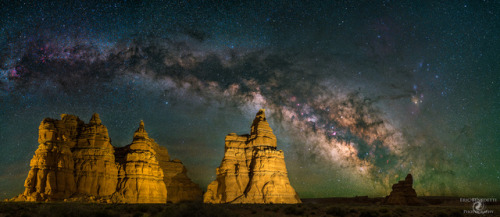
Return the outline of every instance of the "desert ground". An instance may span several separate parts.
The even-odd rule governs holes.
[[[157,216],[241,216],[247,217],[252,216],[340,216],[365,217],[376,216],[380,217],[399,216],[416,216],[420,217],[435,216],[443,217],[450,216],[500,216],[500,203],[487,204],[486,209],[494,212],[489,214],[474,214],[464,213],[464,210],[472,210],[472,204],[460,202],[460,198],[452,197],[419,197],[427,205],[415,206],[398,206],[380,205],[382,198],[354,197],[356,198],[330,198],[304,199],[302,204],[289,205],[283,204],[207,204],[193,202],[173,204],[105,204],[83,203],[38,203],[4,202],[0,203],[0,217],[15,216],[73,216],[77,217],[124,216],[130,217]]]

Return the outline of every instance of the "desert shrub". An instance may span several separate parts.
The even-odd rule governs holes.
[[[166,205],[153,205],[148,208],[148,213],[152,216],[153,216],[162,211],[164,206]]]
[[[24,211],[22,212],[21,212],[19,216],[22,217],[30,217],[33,215],[31,213]]]
[[[280,211],[280,207],[278,206],[274,206],[272,209],[272,211],[277,213],[278,212]]]
[[[397,208],[396,207],[395,212],[400,213],[405,213],[407,212],[403,209],[401,208]]]
[[[143,215],[143,213],[141,212],[136,212],[131,216],[134,217],[142,217]]]
[[[166,216],[171,217],[206,217],[204,216],[211,217],[218,217],[235,216],[230,214],[224,209],[219,206],[210,204],[192,203],[183,203],[173,206],[167,206],[160,212],[154,215],[160,217]]]
[[[117,217],[120,215],[113,212],[105,210],[98,210],[91,216],[98,217]]]
[[[11,213],[15,213],[19,211],[20,210],[20,206],[16,203],[0,203],[0,213],[5,214]]]
[[[370,211],[366,210],[365,210],[361,212],[360,217],[377,217],[379,216],[377,212]]]
[[[450,213],[449,217],[463,217],[463,215],[464,217],[463,212],[459,211],[455,211],[451,213]]]
[[[126,212],[127,213],[134,213],[136,212],[136,208],[138,208],[132,204],[130,204],[127,206],[122,207],[122,210]]]
[[[176,208],[172,206],[165,206],[164,209],[155,215],[153,216],[160,217],[164,217],[171,216],[176,217],[174,216],[179,216],[179,212],[178,208]]]
[[[314,210],[318,210],[319,206],[318,208],[317,204],[312,203],[314,204],[309,204],[309,207]]]
[[[297,208],[296,206],[292,205],[291,206],[287,206],[284,210],[284,213],[288,215],[303,215],[304,213],[304,209],[302,208]]]
[[[181,203],[179,209],[179,215],[180,217],[189,216],[206,216],[203,214],[207,214],[207,212],[209,209],[210,208],[204,209],[209,206],[211,205],[204,207],[203,204],[199,203]]]
[[[69,203],[53,203],[51,204],[44,204],[39,206],[38,211],[39,216],[51,216],[60,217],[64,216],[83,217],[107,217],[120,216],[112,210],[105,210],[103,206],[96,204],[91,204]]]
[[[436,217],[447,217],[449,216],[445,213],[442,212],[437,214],[436,213]]]
[[[331,207],[326,210],[326,214],[335,216],[339,216],[342,217],[347,215],[347,213],[345,209],[338,207]]]
[[[144,204],[140,204],[137,206],[137,210],[144,213],[145,211],[146,213],[149,209],[149,206],[151,205]]]

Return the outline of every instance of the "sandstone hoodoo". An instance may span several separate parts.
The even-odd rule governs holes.
[[[162,203],[167,201],[167,193],[166,186],[163,180],[164,174],[163,170],[160,168],[159,159],[165,157],[169,157],[165,148],[159,146],[153,139],[149,138],[147,133],[144,128],[144,124],[141,120],[139,127],[134,134],[133,143],[122,148],[117,148],[116,153],[119,171],[118,176],[117,192],[121,201],[131,203]]]
[[[413,183],[413,179],[411,174],[408,174],[405,179],[406,180],[400,181],[392,186],[392,190],[389,196],[386,196],[383,203],[385,204],[398,205],[416,205],[420,204],[419,200],[417,199],[417,195],[415,191],[412,187]]]
[[[153,139],[149,138],[142,121],[134,136],[131,144],[120,148],[113,147],[106,127],[102,124],[98,114],[94,114],[87,125],[76,116],[63,114],[60,121],[48,118],[42,121],[39,128],[39,146],[30,164],[31,169],[25,182],[25,192],[12,200],[17,201],[58,201],[63,200],[97,202],[140,203],[158,203],[201,200],[202,194],[201,189],[187,177],[185,168],[179,160],[170,160],[167,149],[158,145]]]
[[[257,114],[253,122],[250,135],[237,135],[233,133],[226,136],[225,141],[225,154],[221,164],[216,170],[216,180],[210,183],[204,196],[204,203],[301,203],[301,201],[293,188],[290,184],[284,159],[284,155],[282,150],[277,150],[277,140],[266,119],[265,110],[261,109]]]

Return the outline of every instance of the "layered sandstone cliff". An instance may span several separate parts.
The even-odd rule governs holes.
[[[30,163],[31,168],[25,181],[25,189],[24,193],[18,196],[17,200],[32,201],[40,201],[52,199],[61,199],[66,198],[76,193],[76,186],[74,172],[75,165],[71,148],[76,147],[78,133],[83,123],[78,117],[70,115],[62,115],[60,120],[55,120],[47,118],[42,121],[39,127],[39,134],[38,141],[40,145],[36,151]]]
[[[400,181],[392,186],[392,190],[389,196],[386,196],[386,197],[383,202],[384,204],[397,205],[416,205],[421,203],[417,198],[417,196],[416,191],[412,188],[413,183],[413,179],[411,174],[408,174],[405,179],[406,180]]]
[[[107,128],[102,124],[98,114],[94,114],[88,124],[83,124],[79,129],[77,140],[77,144],[72,149],[74,165],[75,182],[78,194],[100,196],[107,196],[112,194],[116,191],[117,177],[118,173],[115,161],[114,148],[111,144]]]
[[[289,181],[285,164],[283,151],[276,149],[277,145],[277,140],[265,117],[265,110],[261,109],[257,114],[253,122],[250,135],[237,135],[233,133],[226,136],[225,141],[225,154],[220,166],[216,170],[216,180],[210,183],[204,196],[204,203],[302,203]]]
[[[141,121],[140,125],[134,134],[133,143],[117,150],[118,174],[118,184],[116,188],[117,193],[120,197],[120,201],[128,203],[164,203],[167,199],[167,192],[165,183],[163,181],[164,173],[159,163],[159,159],[163,153],[157,151],[161,148],[153,139],[149,138],[147,133],[144,128],[144,123]]]
[[[187,170],[180,160],[176,159],[171,161],[160,161],[160,165],[164,172],[164,181],[166,185],[168,194],[167,202],[177,203],[183,201],[202,201],[202,192],[199,186],[190,180],[190,179],[187,175]]]
[[[200,188],[187,177],[185,168],[179,160],[171,161],[167,150],[156,143],[153,139],[149,138],[142,121],[134,135],[132,143],[126,147],[116,148],[111,145],[107,129],[101,122],[98,114],[94,114],[87,125],[76,116],[63,114],[60,120],[45,118],[39,126],[39,146],[30,164],[31,169],[25,182],[25,192],[12,200],[19,201],[47,201],[70,200],[83,200],[93,202],[151,203],[164,203],[168,201],[174,202],[194,200],[201,200],[202,194]]]

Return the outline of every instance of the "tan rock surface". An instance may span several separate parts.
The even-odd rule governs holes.
[[[84,123],[75,116],[63,114],[60,120],[56,120],[47,118],[42,121],[39,127],[39,136],[38,141],[40,145],[36,151],[30,163],[31,168],[25,181],[25,192],[14,199],[20,201],[47,201],[56,200],[68,197],[73,194],[76,190],[74,175],[74,161],[71,148],[75,146],[77,142],[78,131]]]
[[[158,145],[153,139],[149,138],[142,121],[133,138],[133,142],[127,146],[119,148],[112,147],[106,126],[102,124],[98,114],[94,114],[87,125],[76,116],[63,114],[60,121],[48,118],[42,121],[39,128],[39,146],[30,164],[31,169],[25,182],[25,192],[12,200],[17,201],[55,201],[59,200],[70,201],[97,202],[148,203],[164,203],[168,201],[174,202],[196,200],[201,200],[201,189],[187,177],[185,168],[179,160],[170,161],[167,149]],[[171,191],[167,196],[167,188]]]
[[[415,191],[412,187],[413,183],[413,179],[411,174],[408,174],[405,179],[406,180],[400,181],[392,186],[392,190],[390,194],[390,195],[385,198],[383,203],[385,204],[398,205],[416,205],[422,203],[417,199],[417,195]]]
[[[287,173],[283,152],[280,150],[276,150],[277,144],[276,138],[265,117],[265,110],[261,109],[257,114],[253,122],[250,135],[237,135],[233,133],[226,136],[225,141],[225,154],[220,166],[216,170],[216,180],[210,183],[204,196],[204,203],[301,203],[297,194],[290,184]]]
[[[172,161],[160,161],[160,164],[163,170],[164,174],[164,181],[166,185],[168,194],[167,202],[175,203],[185,201],[201,201],[203,196],[200,187],[189,179],[186,169],[180,160],[174,160]]]
[[[119,168],[117,190],[117,196],[120,202],[131,203],[165,203],[167,199],[167,192],[165,184],[163,180],[163,171],[156,156],[157,154],[156,150],[160,147],[153,139],[149,138],[147,133],[144,128],[144,123],[141,121],[140,125],[134,135],[132,144],[129,145],[117,150],[117,160],[119,164]]]
[[[88,124],[85,124],[81,127],[77,145],[72,149],[75,166],[75,179],[77,191],[78,194],[100,196],[108,196],[113,194],[116,190],[118,171],[115,161],[114,148],[111,144],[107,128],[102,124],[98,114],[94,114]]]

